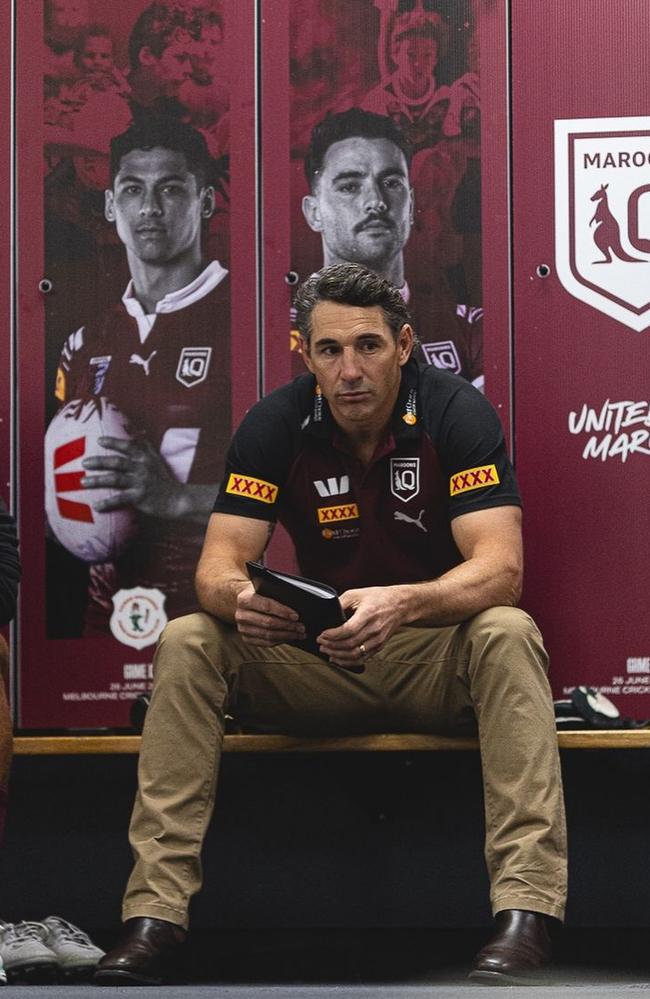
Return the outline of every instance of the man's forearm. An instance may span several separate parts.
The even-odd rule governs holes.
[[[201,609],[227,622],[233,623],[239,593],[251,584],[249,578],[237,570],[232,570],[230,573],[216,570],[212,572],[204,568],[198,571],[196,577],[196,590]]]
[[[421,583],[397,585],[393,587],[395,600],[399,603],[403,623],[438,627],[460,623],[493,606],[515,606],[519,599],[521,590],[521,570],[516,561],[509,563],[500,561],[496,564],[488,559],[476,558],[463,562],[437,579]]]

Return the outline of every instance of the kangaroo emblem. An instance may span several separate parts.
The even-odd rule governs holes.
[[[422,518],[426,510],[422,508],[417,519],[415,519],[400,511],[394,511],[394,519],[397,521],[402,521],[413,524],[426,533],[428,533],[428,529],[422,524]]]
[[[129,363],[139,365],[143,367],[148,378],[149,375],[149,366],[154,356],[156,355],[157,351],[154,349],[147,359],[145,359],[134,353],[131,355]]]
[[[603,254],[603,259],[597,260],[594,264],[612,263],[612,253],[620,260],[627,262],[646,262],[640,259],[629,256],[622,247],[620,233],[620,226],[609,206],[607,192],[608,184],[604,184],[594,193],[590,200],[597,202],[594,214],[590,221],[590,227],[595,221],[596,225],[593,235],[596,246]]]

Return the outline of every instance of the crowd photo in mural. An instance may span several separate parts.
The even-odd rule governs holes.
[[[411,312],[421,344],[421,361],[458,373],[483,390],[480,187],[480,113],[477,10],[469,0],[295,0],[290,12],[290,92],[292,188],[291,266],[301,279],[324,265],[350,260],[368,265],[400,288]],[[292,330],[293,371],[300,371],[298,338]]]
[[[231,431],[229,240],[229,189],[227,12],[219,1],[163,0],[149,4],[120,0],[106,6],[95,0],[46,0],[44,15],[44,155],[45,271],[57,292],[46,299],[46,369],[45,502],[47,517],[47,638],[113,636],[124,659],[155,642],[167,619],[195,608],[193,574],[207,520],[213,504]]]

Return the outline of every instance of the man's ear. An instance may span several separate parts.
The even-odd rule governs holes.
[[[309,342],[301,334],[298,339],[300,352],[304,362],[308,370],[313,374],[313,367],[310,354]]]
[[[410,324],[404,324],[399,332],[397,340],[398,352],[398,361],[400,366],[403,366],[409,359],[412,353],[414,344],[414,333]]]
[[[114,195],[112,189],[106,189],[104,195],[105,199],[104,208],[104,215],[108,222],[115,222]]]
[[[305,220],[311,229],[316,232],[322,232],[322,224],[318,202],[318,199],[313,195],[305,195],[302,201],[302,209]]]
[[[412,187],[409,189],[410,197],[409,222],[411,227],[413,226],[415,219],[415,195],[414,188]]]
[[[215,209],[215,200],[216,198],[214,186],[209,185],[203,189],[201,197],[201,217],[208,220],[213,214]]]

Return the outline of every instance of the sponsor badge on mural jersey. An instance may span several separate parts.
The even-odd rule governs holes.
[[[556,266],[561,283],[571,295],[638,332],[650,327],[650,117],[559,120],[555,121],[555,192]]]
[[[164,609],[165,595],[160,590],[137,587],[132,589],[122,589],[112,596],[114,608],[110,621],[110,628],[113,636],[120,642],[137,650],[156,643],[167,622],[167,616]]]

